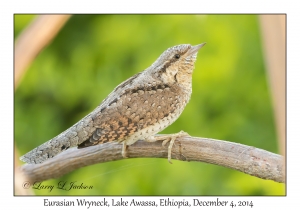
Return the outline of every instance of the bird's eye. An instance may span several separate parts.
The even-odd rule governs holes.
[[[180,55],[179,54],[175,54],[175,58],[178,59],[180,58]]]

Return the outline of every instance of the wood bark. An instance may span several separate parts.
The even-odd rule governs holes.
[[[257,148],[232,142],[198,137],[185,136],[183,137],[178,137],[175,142],[172,149],[172,159],[176,159],[182,161],[193,161],[204,162],[234,169],[250,175],[265,179],[273,180],[277,182],[285,183],[284,158],[280,155],[276,154]],[[73,148],[66,150],[55,157],[40,164],[25,164],[19,168],[20,172],[24,174],[31,183],[60,177],[72,171],[82,167],[94,164],[124,159],[121,154],[122,148],[122,144],[113,142],[89,147],[81,149]],[[168,152],[168,144],[163,147],[161,141],[151,143],[140,140],[127,148],[127,158],[167,158]],[[174,167],[177,167],[175,162]]]

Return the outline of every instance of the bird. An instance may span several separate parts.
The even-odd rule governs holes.
[[[192,91],[192,76],[198,52],[206,43],[202,43],[194,46],[190,44],[182,44],[171,47],[164,51],[151,66],[129,78],[116,87],[95,109],[72,126],[60,134],[25,154],[19,159],[29,164],[38,164],[43,162],[72,147],[83,148],[99,144],[103,144],[109,142],[118,142],[123,144],[122,151],[122,156],[126,158],[126,147],[133,144],[138,140],[143,140],[150,142],[166,139],[165,137],[161,139],[155,138],[154,135],[163,130],[174,122],[180,116],[190,99]],[[175,138],[188,133],[181,132],[172,136],[163,142],[163,145],[170,141],[168,151],[168,159],[171,164],[171,151]]]

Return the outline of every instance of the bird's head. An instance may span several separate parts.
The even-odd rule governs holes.
[[[168,84],[173,85],[171,84],[177,83],[182,86],[187,85],[191,83],[192,73],[194,68],[194,64],[196,60],[198,51],[201,48],[206,44],[204,43],[197,45],[193,46],[189,44],[183,44],[179,45],[169,48],[161,54],[161,55],[150,67],[152,71],[151,73],[155,79],[161,80],[164,84]]]

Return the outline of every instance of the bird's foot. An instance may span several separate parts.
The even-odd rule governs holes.
[[[189,134],[183,131],[178,132],[180,133],[174,134],[165,134],[158,136],[152,136],[144,140],[148,142],[161,141],[159,140],[163,141],[162,144],[162,146],[164,146],[169,142],[170,142],[168,148],[168,160],[170,164],[172,164],[171,159],[171,151],[175,141],[177,138],[185,136],[189,136]]]

